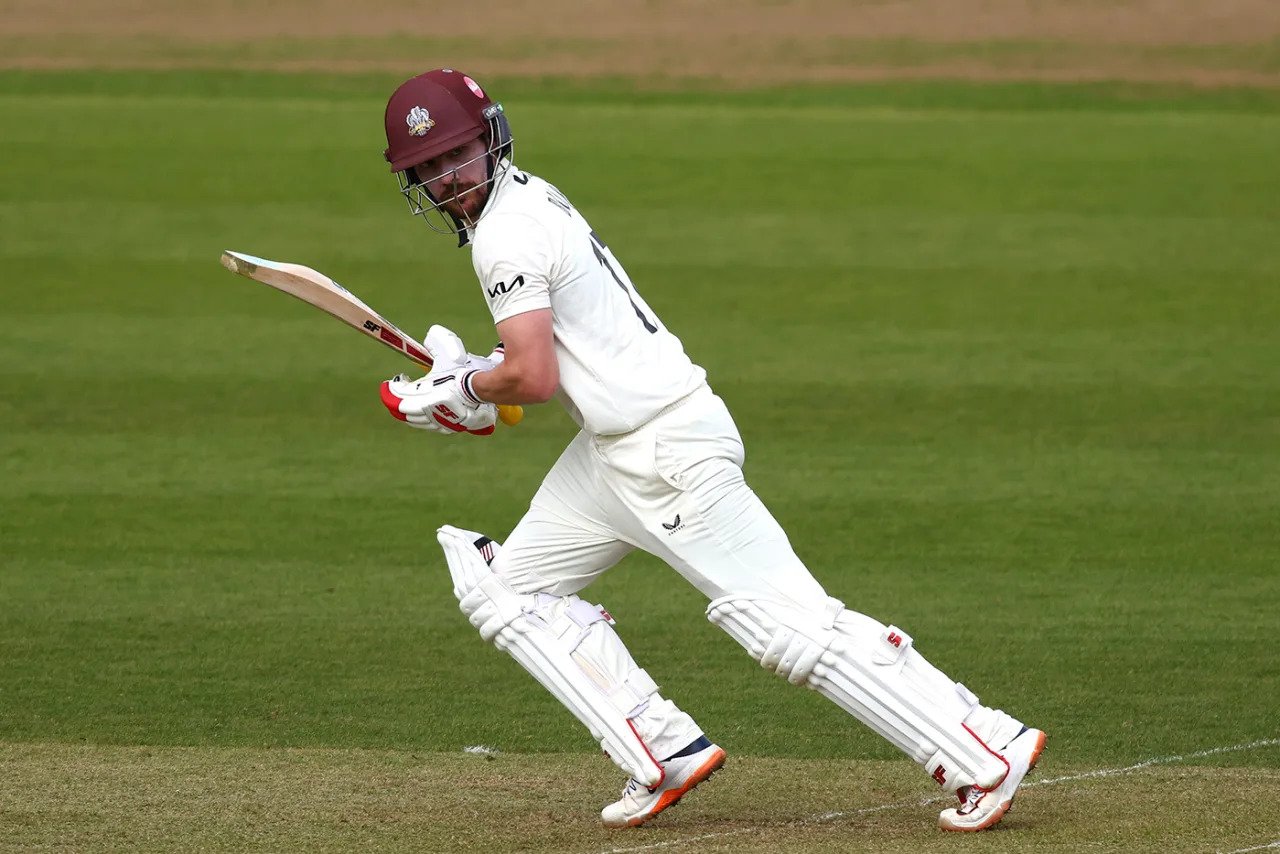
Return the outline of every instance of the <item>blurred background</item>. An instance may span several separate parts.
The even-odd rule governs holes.
[[[266,70],[383,71],[414,73],[437,56],[486,76],[627,77],[642,86],[712,81],[729,86],[916,78],[999,80],[1121,80],[1202,84],[1275,86],[1279,71],[1275,41],[1280,35],[1280,9],[1271,0],[1130,0],[1126,2],[1015,0],[755,0],[745,3],[728,0],[632,0],[603,4],[544,0],[538,3],[478,2],[430,5],[380,0],[359,4],[286,0],[257,11],[233,0],[163,3],[116,0],[8,0],[1,11],[3,65],[12,68],[229,68]]]

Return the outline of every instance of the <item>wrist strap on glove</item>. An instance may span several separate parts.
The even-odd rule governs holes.
[[[476,370],[472,370],[462,375],[459,381],[459,385],[464,397],[471,401],[475,405],[481,405],[486,402],[481,400],[475,392],[472,385],[472,378],[482,371]]]

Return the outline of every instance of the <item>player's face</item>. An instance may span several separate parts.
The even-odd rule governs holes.
[[[427,189],[445,211],[465,223],[474,223],[486,201],[489,190],[487,182],[487,142],[481,137],[466,143],[416,166],[415,170],[421,180],[425,180]]]

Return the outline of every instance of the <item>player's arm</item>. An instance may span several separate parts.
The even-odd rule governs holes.
[[[514,315],[499,322],[495,327],[504,345],[505,359],[496,369],[471,375],[470,386],[476,397],[484,401],[503,405],[544,403],[551,399],[559,384],[558,364],[555,353],[551,309],[541,308]]]

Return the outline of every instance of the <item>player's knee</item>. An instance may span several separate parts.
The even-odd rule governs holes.
[[[538,579],[525,562],[520,561],[513,551],[504,551],[497,555],[491,564],[492,573],[502,579],[512,590],[522,594],[531,594],[539,592],[546,592],[538,582]]]
[[[540,567],[545,566],[545,558],[539,555],[530,554],[529,550],[518,547],[505,548],[495,556],[490,565],[492,572],[503,580],[515,592],[522,595],[532,595],[541,593],[563,596],[574,592],[578,585],[566,590],[568,586],[564,580],[546,576],[540,571]]]

